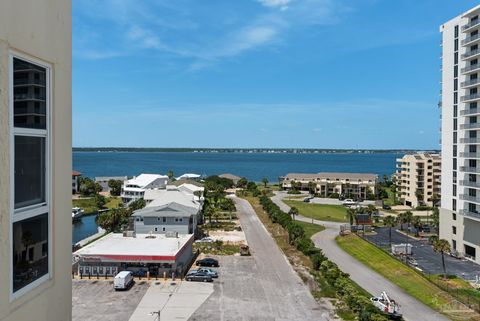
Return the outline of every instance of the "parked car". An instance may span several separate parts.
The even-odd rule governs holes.
[[[352,199],[345,199],[343,203],[343,205],[347,206],[351,206],[356,204],[356,202]]]
[[[391,210],[391,206],[387,205],[383,205],[382,208],[385,210]]]
[[[310,199],[311,198],[307,197],[303,199],[303,202],[308,203],[310,203]]]
[[[218,261],[212,258],[203,258],[205,259],[198,260],[196,261],[196,265],[198,266],[215,267],[219,267],[219,265]]]
[[[204,267],[200,267],[202,268],[191,270],[186,276],[186,277],[198,274],[199,273],[210,275],[213,278],[218,278],[218,272],[212,269]]]
[[[212,276],[208,275],[209,274],[203,273],[198,272],[194,274],[190,274],[185,277],[186,280],[188,281],[207,282],[213,282],[213,280]]]
[[[133,279],[133,273],[130,271],[120,271],[114,278],[114,288],[116,291],[121,290],[126,290],[130,288],[133,284],[134,280]]]
[[[215,241],[211,238],[209,237],[205,237],[201,239],[194,241],[197,243],[212,243]]]
[[[421,230],[425,233],[430,233],[431,229],[430,231],[430,226],[427,224],[423,224],[421,228]]]

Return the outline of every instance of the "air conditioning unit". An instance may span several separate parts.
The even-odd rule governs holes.
[[[172,231],[167,231],[165,234],[166,237],[169,238],[178,238],[178,232]]]

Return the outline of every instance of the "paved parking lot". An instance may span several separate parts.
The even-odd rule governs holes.
[[[148,283],[144,281],[136,281],[136,283],[129,291],[114,291],[112,281],[98,280],[72,280],[72,307],[73,321],[128,321],[149,287]]]
[[[420,269],[427,274],[439,274],[443,273],[441,258],[440,254],[434,252],[431,245],[430,246],[426,240],[417,240],[406,236],[398,232],[392,227],[392,244],[398,244],[407,242],[413,245],[413,256],[416,260]],[[445,255],[445,258],[447,273],[453,275],[469,280],[474,280],[477,275],[480,276],[480,267],[475,263],[465,260],[460,260],[447,255]],[[377,235],[369,235],[365,238],[383,248],[389,248],[389,228],[376,228]]]

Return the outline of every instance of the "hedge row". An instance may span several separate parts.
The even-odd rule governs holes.
[[[264,210],[272,222],[280,224],[288,233],[290,243],[295,245],[297,249],[310,258],[314,270],[319,272],[321,276],[335,291],[338,299],[344,302],[350,310],[357,314],[359,321],[386,321],[389,319],[375,308],[368,298],[363,295],[361,295],[350,279],[348,274],[340,270],[336,264],[328,260],[321,250],[316,248],[312,240],[306,236],[303,227],[296,223],[288,214],[284,212],[266,196],[261,196],[259,199]]]

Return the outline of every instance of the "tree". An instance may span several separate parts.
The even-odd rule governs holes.
[[[171,180],[174,178],[174,172],[171,170],[170,169],[167,173],[168,178]]]
[[[262,180],[262,184],[263,183],[265,188],[266,188],[269,182],[268,178],[264,177]]]
[[[423,190],[419,188],[417,188],[415,192],[415,197],[416,195],[417,201],[420,205],[421,204],[423,203],[424,195]]]
[[[97,194],[101,191],[102,191],[102,188],[100,184],[95,182],[91,179],[87,177],[83,177],[79,179],[80,187],[79,189],[82,196],[93,196]]]
[[[102,209],[105,205],[106,203],[106,199],[103,195],[97,194],[94,198],[96,206],[98,209]]]
[[[432,225],[436,227],[438,231],[439,221],[439,211],[438,207],[434,207],[433,209],[432,216]]]
[[[420,217],[418,216],[414,216],[412,219],[412,225],[414,226],[415,230],[415,234],[418,238],[419,235],[419,232],[422,225],[422,222]]]
[[[347,211],[347,217],[350,223],[350,225],[353,225],[353,223],[356,218],[356,211],[354,209],[348,208]]]
[[[130,203],[129,208],[129,209],[132,213],[137,210],[144,208],[146,205],[145,200],[143,199],[138,199]]]
[[[207,218],[208,218],[209,222],[210,225],[212,221],[212,217],[215,213],[215,208],[214,210],[213,206],[208,206],[204,209],[204,213]]]
[[[389,227],[389,244],[391,248],[392,240],[392,227],[395,227],[397,222],[396,223],[396,219],[393,216],[389,215],[384,218],[383,222],[385,226]]]
[[[97,216],[96,220],[98,225],[102,228],[109,232],[119,232],[122,226],[127,223],[131,213],[128,209],[122,208],[118,208],[105,212],[104,212]]]
[[[295,215],[298,215],[299,213],[298,209],[295,207],[291,207],[288,213],[292,218],[292,220],[295,220]]]
[[[407,235],[410,230],[410,226],[413,220],[413,213],[411,211],[407,211],[406,213],[405,211],[404,222],[408,224],[408,228],[407,233]]]
[[[291,244],[292,244],[298,239],[299,239],[304,236],[305,231],[304,231],[303,227],[296,223],[292,223],[288,226],[289,242]]]
[[[108,182],[108,186],[110,189],[110,195],[115,196],[119,196],[121,192],[121,188],[123,183],[121,180],[117,180],[111,179]]]
[[[244,177],[243,177],[239,180],[238,181],[236,185],[239,188],[245,188],[247,186],[248,182],[248,180]]]
[[[313,196],[315,196],[316,192],[316,183],[314,182],[310,182],[308,183],[308,187],[309,193]]]
[[[447,240],[443,239],[437,239],[433,245],[433,250],[438,253],[441,253],[442,260],[442,264],[445,280],[447,277],[446,270],[446,266],[444,257],[444,253],[449,252],[450,252],[451,249],[450,244]]]

